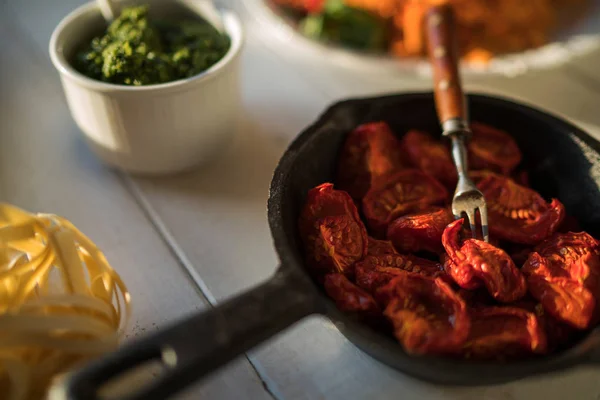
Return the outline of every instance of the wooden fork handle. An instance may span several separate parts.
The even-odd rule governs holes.
[[[425,33],[427,38],[429,58],[433,69],[435,102],[439,120],[444,129],[444,134],[451,134],[453,130],[464,130],[468,132],[468,112],[458,67],[459,55],[456,34],[454,13],[452,7],[446,4],[432,7],[428,10],[425,20]]]

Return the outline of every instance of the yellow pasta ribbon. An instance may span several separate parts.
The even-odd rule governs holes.
[[[0,203],[0,398],[10,400],[33,400],[42,399],[53,379],[66,371],[103,354],[116,349],[130,313],[130,296],[123,281],[93,242],[79,231],[73,224],[61,217],[51,214],[32,214],[11,205]]]

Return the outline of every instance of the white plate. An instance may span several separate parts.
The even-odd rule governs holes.
[[[253,24],[252,29],[258,33],[266,43],[277,45],[278,51],[284,49],[293,57],[298,57],[306,61],[307,57],[361,73],[396,74],[400,73],[405,74],[430,75],[430,67],[427,60],[419,58],[395,58],[388,55],[375,56],[344,49],[338,46],[328,45],[309,39],[296,31],[294,27],[281,18],[264,0],[244,0],[243,4],[247,15],[246,24]],[[593,0],[591,8],[575,27],[563,31],[550,43],[542,47],[514,54],[495,57],[487,66],[463,62],[461,67],[464,74],[497,74],[509,76],[516,76],[531,70],[552,68],[600,48],[600,0]]]

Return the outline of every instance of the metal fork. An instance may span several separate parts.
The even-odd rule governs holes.
[[[458,176],[458,183],[454,195],[452,203],[452,211],[456,219],[460,219],[464,213],[471,230],[473,238],[477,238],[476,221],[476,211],[479,211],[480,218],[482,229],[482,236],[484,241],[489,242],[489,235],[487,211],[487,205],[484,196],[468,176],[467,161],[464,142],[464,135],[461,133],[457,134],[450,134],[452,141],[452,155],[457,168]]]
[[[476,214],[479,210],[482,229],[481,237],[489,243],[489,234],[486,202],[483,193],[478,190],[468,175],[467,153],[465,147],[465,142],[471,134],[468,122],[468,109],[461,82],[458,65],[458,57],[453,8],[447,4],[430,8],[426,16],[426,31],[430,61],[432,66],[435,86],[434,93],[437,113],[442,127],[444,136],[452,139],[452,155],[458,174],[458,183],[453,197],[452,210],[455,218],[459,219],[466,215],[473,237],[477,239]]]

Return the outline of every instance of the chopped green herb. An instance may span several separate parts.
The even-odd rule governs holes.
[[[77,70],[91,78],[106,82],[128,85],[145,85],[163,83],[194,76],[206,70],[219,61],[230,48],[230,39],[218,31],[206,21],[189,19],[176,21],[166,20],[149,21],[147,6],[138,6],[124,9],[119,17],[111,23],[103,36],[95,37],[88,46],[77,54],[74,64]]]

